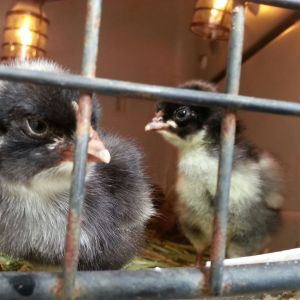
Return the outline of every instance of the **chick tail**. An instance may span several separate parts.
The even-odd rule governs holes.
[[[273,209],[280,209],[282,205],[283,201],[282,188],[282,182],[281,171],[278,163],[273,157],[266,153],[263,153],[259,161],[259,164],[261,172],[264,193],[267,206]]]

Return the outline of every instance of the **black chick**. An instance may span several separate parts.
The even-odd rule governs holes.
[[[223,108],[183,105],[168,103],[158,103],[156,117],[145,127],[146,131],[155,130],[161,134],[166,140],[177,148],[179,152],[178,175],[176,188],[179,195],[179,199],[176,205],[176,209],[180,224],[184,233],[194,246],[198,254],[198,264],[204,252],[210,245],[212,237],[212,229],[215,201],[220,143],[220,136],[221,122],[225,113]],[[280,222],[279,210],[282,200],[280,192],[280,176],[278,172],[278,165],[268,153],[261,153],[243,137],[241,124],[238,120],[237,127],[229,206],[229,222],[227,236],[227,256],[232,257],[252,255],[261,251],[271,234],[278,228]],[[181,88],[215,92],[215,87],[209,83],[201,81],[191,81],[180,86]]]
[[[80,92],[58,87],[40,86],[32,84],[0,81],[0,207],[0,251],[15,257],[46,264],[61,264],[63,260],[70,185],[71,179],[76,121],[77,102]],[[118,269],[128,262],[138,251],[143,243],[145,224],[153,212],[149,186],[145,177],[141,163],[141,154],[134,145],[123,139],[101,132],[103,145],[99,137],[99,110],[96,106],[92,118],[91,138],[88,147],[88,162],[86,180],[86,194],[83,208],[80,244],[79,269],[85,270],[106,269]],[[44,71],[65,72],[54,63],[40,60],[39,61],[12,63],[13,67]]]

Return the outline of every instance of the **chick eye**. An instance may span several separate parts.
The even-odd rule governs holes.
[[[31,135],[40,137],[45,136],[48,131],[48,124],[44,121],[40,119],[32,118],[28,118],[30,119],[26,119],[26,125],[28,133]]]
[[[189,109],[187,108],[182,108],[178,110],[175,113],[175,117],[176,121],[183,122],[183,121],[187,121],[190,117],[191,114]]]

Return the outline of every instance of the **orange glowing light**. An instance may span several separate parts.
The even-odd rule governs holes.
[[[7,60],[17,58],[22,60],[27,59],[41,57],[45,55],[45,49],[47,41],[47,34],[49,22],[45,14],[42,9],[41,2],[34,0],[20,0],[6,13],[6,22],[4,32],[4,39],[2,45],[2,60]]]
[[[198,0],[196,3],[195,10],[191,26],[191,30],[195,33],[207,39],[211,39],[228,40],[229,36],[231,21],[232,0]]]

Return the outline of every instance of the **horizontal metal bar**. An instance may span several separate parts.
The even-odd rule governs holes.
[[[251,0],[250,2],[272,6],[273,6],[290,9],[300,9],[300,1],[298,0]]]
[[[283,262],[276,263],[254,264],[256,265],[241,266],[225,269],[223,285],[223,295],[233,295],[254,294],[276,292],[291,290],[299,290],[300,286],[300,274],[299,270],[300,264],[300,260],[295,261]]]
[[[152,85],[143,84],[99,78],[87,78],[77,75],[33,71],[10,68],[4,66],[0,66],[0,79],[30,82],[38,84],[44,84],[63,87],[97,92],[105,95],[131,97],[155,100],[166,100],[180,103],[184,103],[198,105],[216,105],[244,110],[285,115],[300,115],[300,104],[292,102],[245,96],[230,95],[221,93],[216,93],[188,90]]]
[[[199,269],[193,268],[181,268],[161,269],[158,268],[149,270],[129,271],[78,272],[76,277],[75,294],[76,299],[87,299],[91,300],[102,299],[112,300],[139,299],[196,299],[205,296],[207,289],[207,270],[203,274]],[[294,290],[300,288],[300,274],[299,270],[300,260],[287,262],[224,267],[224,274],[223,287],[224,295],[228,296],[266,292],[277,292],[285,290]],[[0,299],[24,299],[24,296],[32,300],[57,300],[61,296],[62,288],[62,277],[60,273],[24,273],[0,272]]]

